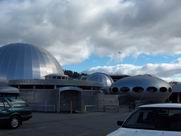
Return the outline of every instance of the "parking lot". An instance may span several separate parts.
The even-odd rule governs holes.
[[[119,127],[116,124],[117,120],[123,120],[127,115],[127,113],[111,113],[99,112],[95,112],[93,113],[83,113],[69,114],[49,113],[33,113],[33,117],[32,119],[28,121],[23,123],[23,125],[19,128],[14,130],[2,128],[0,128],[0,136],[104,136]]]

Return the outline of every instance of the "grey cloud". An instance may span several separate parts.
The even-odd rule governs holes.
[[[181,0],[125,0],[115,0],[111,1],[103,0],[89,0],[85,1],[81,0],[74,1],[62,0],[22,0],[24,1],[16,0],[0,0],[0,7],[1,11],[0,14],[0,45],[6,44],[6,43],[19,41],[28,42],[43,47],[47,49],[56,56],[61,64],[68,64],[79,63],[89,57],[93,53],[104,56],[109,56],[113,57],[116,52],[120,50],[122,59],[128,56],[136,56],[140,54],[181,54],[181,48],[180,46],[181,40],[180,36],[181,32],[180,26],[181,22]]]
[[[153,63],[142,65],[144,66],[139,66],[131,64],[120,64],[113,66],[101,66],[93,67],[86,71],[85,72],[89,74],[91,73],[98,72],[104,72],[108,74],[115,75],[120,75],[124,74],[129,75],[149,74],[154,75],[169,81],[175,81],[173,80],[180,81],[181,81],[181,76],[178,74],[181,73],[181,68],[180,70],[181,64],[180,59],[176,59],[178,60],[174,63],[170,63],[152,64]]]

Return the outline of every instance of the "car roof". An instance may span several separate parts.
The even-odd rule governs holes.
[[[181,103],[160,103],[158,104],[150,104],[139,106],[141,108],[180,108],[181,110]]]

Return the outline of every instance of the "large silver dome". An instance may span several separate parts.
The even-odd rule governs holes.
[[[34,46],[30,44],[18,43],[12,43],[14,44],[9,44],[2,47],[0,47],[0,77],[6,78],[10,80],[21,79],[40,79],[44,78],[45,75],[51,74],[53,73],[62,75],[64,74],[63,70],[55,58],[48,52],[44,49]]]

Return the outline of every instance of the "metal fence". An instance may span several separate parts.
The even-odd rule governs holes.
[[[56,105],[49,105],[45,104],[33,103],[29,104],[31,103],[28,104],[32,107],[33,112],[34,111],[43,112],[56,112]]]

